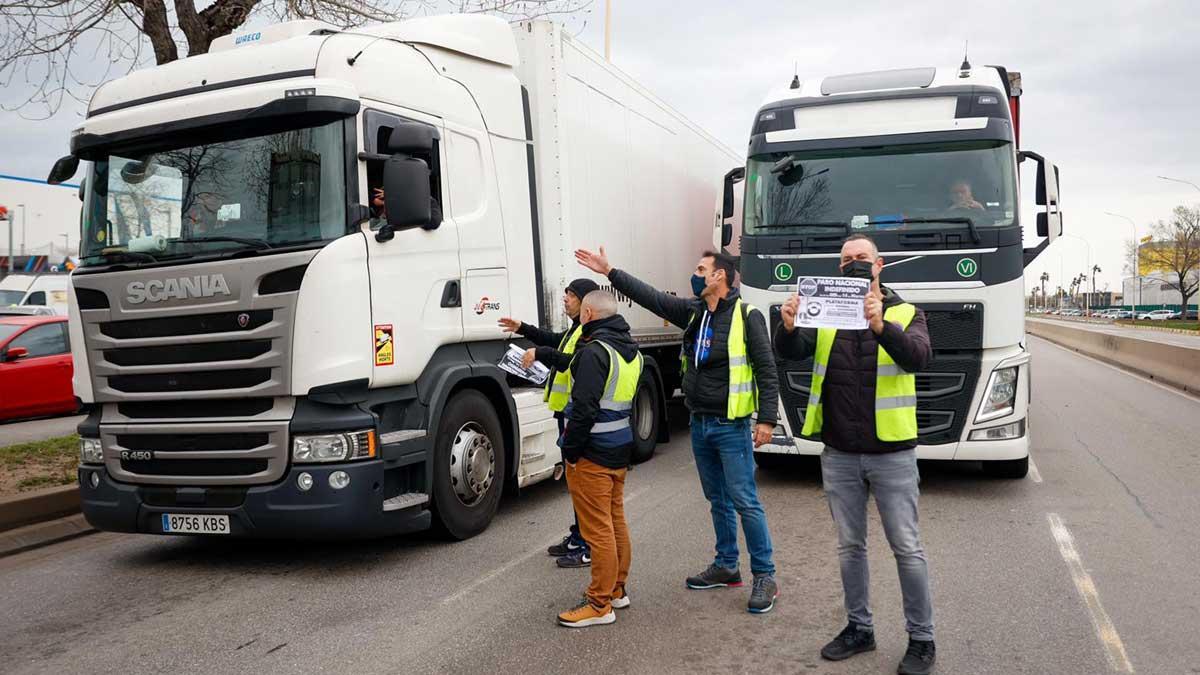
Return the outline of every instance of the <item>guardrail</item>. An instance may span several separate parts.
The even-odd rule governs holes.
[[[1200,393],[1200,349],[1169,344],[1078,328],[1064,322],[1034,319],[1026,319],[1027,332],[1083,354],[1102,360],[1143,375],[1160,382],[1193,393]]]

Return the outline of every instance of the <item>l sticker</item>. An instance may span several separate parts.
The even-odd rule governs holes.
[[[393,326],[390,324],[374,325],[374,339],[375,361],[375,366],[388,366],[394,364]]]

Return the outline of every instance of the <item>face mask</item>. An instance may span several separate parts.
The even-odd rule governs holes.
[[[707,286],[707,281],[706,277],[699,275],[693,275],[691,278],[691,285],[693,292],[696,297],[700,297]]]
[[[874,265],[872,262],[861,260],[855,260],[850,262],[841,268],[841,272],[844,277],[867,279],[874,279],[873,271]]]

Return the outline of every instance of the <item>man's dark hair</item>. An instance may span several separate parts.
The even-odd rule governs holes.
[[[728,286],[732,288],[736,279],[737,265],[737,258],[723,253],[712,251],[706,251],[702,254],[702,258],[712,258],[716,269],[724,271]]]
[[[865,234],[857,233],[849,236],[844,239],[843,244],[858,240],[863,240],[869,242],[874,250],[876,255],[878,256],[879,250],[877,245],[873,238]]]

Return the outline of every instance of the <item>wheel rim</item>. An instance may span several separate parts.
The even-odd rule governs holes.
[[[643,387],[637,392],[635,409],[636,431],[639,439],[646,440],[652,436],[654,419],[653,400],[650,394],[649,387]]]
[[[449,478],[457,498],[464,506],[472,506],[479,502],[489,490],[494,480],[495,472],[495,452],[493,444],[480,425],[474,422],[467,422],[456,433],[450,452]]]

